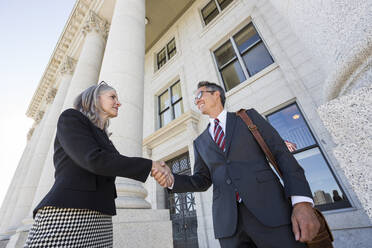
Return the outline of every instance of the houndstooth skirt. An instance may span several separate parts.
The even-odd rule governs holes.
[[[85,209],[60,208],[52,207],[44,207],[38,211],[35,217],[35,222],[30,231],[24,248],[59,247],[78,248],[86,247],[93,248],[109,248],[113,247],[113,234],[112,217],[99,212]]]

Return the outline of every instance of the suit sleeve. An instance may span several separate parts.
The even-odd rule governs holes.
[[[251,109],[246,112],[251,118],[253,122],[257,127],[263,138],[272,152],[283,175],[284,189],[286,197],[297,196],[306,196],[312,198],[311,190],[307,181],[305,177],[303,168],[301,167],[293,156],[289,151],[287,147],[277,131],[254,109]]]
[[[199,192],[206,191],[211,185],[211,179],[208,167],[206,165],[202,159],[199,153],[194,140],[194,151],[195,159],[194,168],[194,172],[192,176],[174,174],[174,184],[172,190],[169,191],[172,193],[195,192]]]
[[[102,149],[93,136],[92,131],[87,119],[79,112],[72,109],[68,109],[62,113],[58,121],[57,128],[57,132],[56,136],[66,154],[79,166],[86,170],[98,175],[109,176],[118,176],[125,177],[144,182],[148,176],[152,166],[152,161],[147,159],[136,157],[128,157],[121,155],[118,153],[112,153]]]

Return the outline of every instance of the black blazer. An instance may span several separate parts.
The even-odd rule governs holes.
[[[33,213],[35,217],[37,210],[45,206],[53,206],[63,208],[75,208],[95,210],[105,214],[112,215],[116,215],[116,209],[114,201],[116,197],[115,178],[117,176],[125,177],[145,182],[148,176],[152,166],[152,161],[144,158],[128,157],[119,154],[105,132],[96,126],[84,115],[79,111],[72,109],[68,109],[61,114],[58,121],[56,136],[54,144],[54,152],[55,182],[51,189],[34,210]]]
[[[238,191],[244,203],[260,222],[267,226],[278,226],[290,223],[291,207],[288,197],[296,195],[312,197],[310,189],[303,170],[288,150],[284,142],[274,128],[252,108],[246,112],[256,125],[276,159],[284,177],[284,190],[279,180],[270,168],[264,154],[243,120],[234,113],[227,112],[226,135],[226,151],[222,152],[212,138],[208,130],[209,126],[194,142],[194,149],[195,157],[194,172],[192,176],[176,175],[172,192],[183,192],[206,191],[213,183],[213,200],[212,209],[215,238],[229,237],[235,233],[237,222],[237,206],[234,191]]]

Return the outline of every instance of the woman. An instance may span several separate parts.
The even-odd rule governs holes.
[[[118,116],[118,109],[121,105],[115,90],[102,81],[100,84],[92,86],[81,93],[75,100],[73,109],[68,109],[61,114],[58,121],[54,149],[55,181],[53,187],[34,210],[35,223],[30,231],[25,247],[113,247],[112,216],[116,214],[114,200],[117,196],[114,182],[117,175],[145,182],[151,170],[157,168],[169,171],[163,162],[154,162],[147,159],[120,155],[109,139],[107,130],[110,118]]]

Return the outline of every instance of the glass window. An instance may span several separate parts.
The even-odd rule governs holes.
[[[246,80],[246,78],[252,76],[274,62],[273,60],[252,23],[250,23],[241,30],[220,47],[214,51],[215,59],[225,87],[226,92]]]
[[[217,6],[214,0],[212,0],[201,10],[203,18],[204,21],[206,25],[212,21],[219,13]]]
[[[165,91],[158,97],[159,99],[159,119],[160,125],[158,126],[162,127],[166,125],[174,119],[178,118],[179,116],[183,114],[184,111],[182,97],[181,86],[179,81],[178,81]]]
[[[278,132],[283,139],[291,148],[290,150],[298,162],[303,168],[313,194],[314,203],[318,209],[323,210],[337,209],[351,207],[351,206],[344,192],[338,183],[331,170],[318,144],[314,138],[306,122],[296,104],[293,104],[267,116],[267,118],[270,123]]]
[[[205,25],[207,25],[224,9],[234,0],[212,0],[207,3],[207,4],[201,11],[202,15]]]
[[[234,0],[218,0],[218,2],[222,11],[224,9]]]
[[[171,59],[176,53],[176,47],[175,40],[174,38],[167,44],[168,58]]]
[[[173,38],[157,55],[156,57],[157,69],[159,69],[163,66],[173,57],[174,57],[177,51],[176,47],[175,38]]]
[[[166,56],[166,49],[164,48],[158,53],[157,57],[157,61],[158,69],[159,69],[165,64],[167,59]]]

